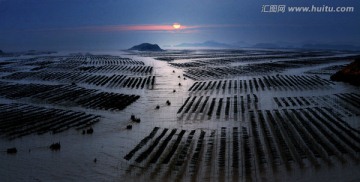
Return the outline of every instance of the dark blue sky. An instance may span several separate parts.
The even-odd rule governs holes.
[[[6,51],[35,49],[60,50],[101,49],[118,49],[127,48],[135,44],[146,42],[157,43],[161,45],[174,45],[186,42],[191,43],[212,40],[227,43],[246,42],[250,44],[283,42],[298,43],[314,42],[321,43],[335,43],[360,45],[360,1],[356,0],[227,0],[0,0],[0,48]],[[356,12],[348,13],[261,13],[261,5],[311,6],[353,6]],[[168,30],[165,28],[151,29],[155,26],[171,26],[175,21],[184,26],[179,30]]]

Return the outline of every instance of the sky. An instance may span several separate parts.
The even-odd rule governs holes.
[[[294,44],[314,43],[331,44],[341,44],[360,45],[360,1],[356,0],[0,0],[0,49],[5,51],[38,50],[106,50],[125,49],[142,42],[156,43],[163,47],[169,47],[183,43],[195,43],[207,41],[215,41],[230,44],[236,44],[277,43],[282,42]],[[354,12],[342,13],[300,13],[280,12],[276,13],[260,12],[265,5],[283,5],[287,8],[293,6],[347,6],[354,7]],[[175,29],[171,26],[175,23],[181,24],[181,29]]]

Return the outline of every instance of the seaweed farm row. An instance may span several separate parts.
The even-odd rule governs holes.
[[[117,93],[103,92],[93,89],[87,89],[73,85],[54,85],[32,84],[11,84],[3,82],[0,82],[0,96],[10,99],[29,99],[34,102],[56,104],[67,106],[79,106],[87,108],[95,109],[112,110],[122,110],[141,97],[137,95],[129,95]]]
[[[179,63],[180,64],[184,64],[187,66],[179,66],[184,69],[184,76],[188,77],[195,80],[219,79],[230,78],[237,76],[254,76],[258,75],[279,73],[287,69],[299,68],[309,66],[327,63],[329,60],[324,61],[316,60],[286,60],[288,61],[283,61],[269,62],[249,64],[237,65],[215,65],[207,64],[203,65],[197,62],[193,62]],[[339,57],[332,61],[343,61],[345,58],[340,59]],[[175,67],[179,67],[178,65]]]
[[[93,69],[94,71],[103,72],[120,69],[129,71],[130,70],[138,72],[144,71],[145,70],[140,70],[138,66],[144,66],[145,62],[133,60],[128,58],[123,58],[116,56],[97,56],[89,55],[87,56],[46,56],[24,59],[12,59],[8,60],[0,65],[1,70],[4,70],[4,72],[10,72],[10,70],[17,71],[27,69],[30,71],[37,71],[46,69],[48,71],[74,71],[76,70],[81,71],[85,71],[89,69]],[[112,65],[115,68],[108,67]]]
[[[99,116],[82,112],[66,110],[43,107],[35,106],[24,104],[0,104],[0,131],[1,135],[7,138],[12,139],[32,134],[44,134],[50,132],[54,134],[62,132],[72,128],[79,130],[91,127],[94,124],[99,121]]]
[[[240,116],[244,117],[246,113],[250,110],[255,110],[259,109],[259,100],[257,94],[248,94],[246,95],[235,95],[231,97],[219,97],[221,98],[206,96],[190,96],[184,101],[183,105],[179,108],[177,112],[179,119],[194,120],[210,119],[215,116],[218,119],[223,118],[227,119],[232,118],[236,119]]]
[[[295,51],[297,52],[289,51],[282,51],[278,52],[272,51],[261,51],[254,53],[250,51],[244,51],[231,55],[233,56],[228,56],[228,54],[214,54],[202,55],[193,57],[185,55],[178,61],[175,61],[179,58],[171,56],[159,57],[157,59],[170,61],[168,65],[178,68],[183,69],[185,74],[184,75],[192,79],[196,80],[219,79],[230,78],[236,76],[253,76],[265,74],[279,73],[287,69],[301,68],[330,63],[349,61],[355,57],[347,55],[335,55],[329,52],[319,52]]]
[[[281,59],[304,58],[317,58],[321,59],[321,57],[326,56],[333,56],[334,53],[326,51],[310,51],[274,50],[203,50],[200,52],[197,50],[167,50],[167,52],[154,52],[140,53],[140,55],[154,57],[158,60],[170,61],[183,60],[194,60],[194,62],[202,61],[206,63],[208,62],[212,63],[213,59],[215,62],[218,60],[225,63],[231,63],[245,61],[252,61],[268,59]]]
[[[117,56],[103,55],[90,55],[82,56],[78,55],[80,56],[40,56],[32,58],[14,59],[10,59],[0,65],[7,65],[12,64],[32,66],[37,66],[60,65],[72,65],[70,66],[76,65],[80,65],[84,64],[91,65],[144,65],[144,62],[121,57]]]
[[[231,127],[221,127],[213,130],[201,129],[187,130],[162,128],[156,127],[125,155],[124,159],[130,163],[127,173],[136,179],[142,176],[148,176],[152,179],[162,180],[171,179],[181,180],[186,179],[217,179],[221,181],[226,179],[241,180],[258,180],[259,176],[276,175],[275,171],[284,170],[288,172],[295,169],[305,170],[321,166],[331,166],[334,162],[351,163],[359,160],[360,144],[360,131],[343,122],[339,121],[336,115],[321,108],[308,108],[300,109],[266,110],[249,111],[249,123]]]
[[[307,65],[315,65],[329,62],[334,61],[341,59],[342,58],[309,58],[315,56],[313,55],[303,55],[302,59],[298,59],[299,54],[295,54],[290,52],[291,53],[279,54],[265,54],[247,55],[231,57],[227,57],[223,58],[224,57],[217,58],[192,60],[188,62],[177,63],[175,62],[168,63],[174,67],[185,68],[198,67],[203,66],[207,66],[211,65],[212,66],[216,65],[220,66],[239,63],[256,63],[256,61],[262,62],[265,60],[276,60],[278,64],[279,63],[283,64],[284,63],[291,62],[290,64],[295,67],[298,66],[306,64]]]
[[[232,53],[226,52],[222,52],[220,51],[216,53],[190,54],[176,54],[170,52],[167,54],[158,55],[153,53],[150,54],[157,57],[154,59],[166,61],[183,60],[194,60],[190,63],[194,63],[198,62],[202,63],[219,64],[227,64],[236,62],[249,61],[260,60],[264,59],[289,58],[293,58],[300,55],[297,53],[288,51],[284,52],[278,51],[280,52],[266,51],[254,51],[240,50],[234,50],[230,52]],[[186,64],[182,64],[174,63],[173,66],[185,67]],[[302,56],[314,56],[314,54],[308,55],[301,53]],[[187,50],[187,53],[191,52],[191,50]]]
[[[73,72],[73,71],[89,73],[112,73],[121,72],[125,73],[142,74],[149,74],[151,73],[153,68],[151,66],[137,65],[86,65],[88,64],[83,65],[75,62],[65,63],[66,62],[63,62],[52,65],[45,65],[33,67],[30,71],[38,71],[59,72]],[[22,65],[17,65],[20,66]]]
[[[107,65],[103,66],[84,66],[78,67],[75,71],[85,72],[92,73],[114,73],[119,72],[124,73],[143,74],[151,74],[153,70],[153,67],[149,66],[131,66],[123,65],[125,66],[115,65]]]
[[[218,79],[231,78],[237,76],[253,75],[257,75],[266,73],[270,74],[271,73],[278,73],[284,70],[285,69],[283,65],[275,65],[272,63],[263,63],[261,64],[253,64],[245,66],[232,66],[210,67],[197,67],[189,68],[185,69],[184,73],[184,77],[185,76],[194,80],[199,80]]]
[[[1,79],[10,80],[26,80],[49,81],[63,83],[86,84],[112,88],[119,88],[124,87],[140,89],[146,88],[151,89],[153,88],[155,81],[155,76],[136,76],[118,75],[114,74],[110,76],[108,75],[101,75],[83,74],[75,72],[74,73],[58,72],[54,72],[50,73],[46,72],[39,74],[35,74],[32,72],[18,72],[11,75],[5,76]]]
[[[68,62],[80,62],[80,64],[97,65],[144,65],[144,62],[140,61],[133,60],[128,58],[123,58],[118,56],[102,55],[89,55],[85,56],[76,56],[68,58],[67,59]]]
[[[188,90],[189,92],[194,93],[198,93],[212,91],[220,91],[218,90],[233,92],[241,92],[239,93],[249,92],[262,91],[275,89],[276,90],[302,90],[317,89],[328,88],[334,84],[330,81],[321,78],[317,76],[308,76],[286,75],[278,75],[274,76],[270,76],[254,77],[251,79],[244,79],[240,80],[236,79],[224,80],[198,81],[194,82],[194,83]]]
[[[1,77],[2,80],[11,81],[41,82],[43,81],[55,83],[78,84],[84,84],[93,85],[101,87],[118,88],[125,87],[134,89],[152,89],[155,82],[155,76],[152,75],[153,71],[153,66],[146,66],[144,62],[116,56],[98,56],[88,55],[86,56],[40,57],[25,59],[19,59],[9,60],[0,65],[1,69],[0,70],[4,70]]]
[[[341,117],[346,117],[344,116],[350,117],[355,115],[358,116],[360,115],[360,95],[356,93],[340,93],[338,94],[329,95],[315,96],[311,96],[289,97],[274,97],[273,99],[276,104],[279,108],[289,108],[306,107],[310,107],[321,106],[327,108],[337,108],[331,111],[336,113]]]
[[[58,133],[66,130],[72,128],[80,129],[90,127],[100,120],[100,115],[95,115],[83,113],[88,109],[92,109],[95,113],[99,110],[111,111],[115,113],[124,109],[138,100],[141,96],[133,94],[118,93],[119,89],[125,88],[134,89],[153,89],[155,82],[155,76],[152,75],[153,71],[153,67],[147,65],[143,62],[117,56],[93,55],[80,56],[47,56],[22,59],[11,59],[0,63],[0,70],[7,71],[1,73],[0,90],[0,98],[6,103],[19,103],[17,104],[5,104],[1,105],[1,115],[0,113],[1,128],[0,133],[9,138],[16,138],[31,134],[42,134],[47,132]],[[105,88],[116,89],[116,93],[105,91]]]
[[[218,119],[243,119],[246,114],[249,111],[261,109],[259,99],[256,94],[246,94],[244,95],[236,95],[220,97],[208,96],[204,95],[198,96],[190,96],[185,99],[183,103],[177,111],[178,119],[195,120],[208,120],[214,117]],[[345,117],[360,116],[360,99],[360,95],[355,93],[342,93],[340,94],[317,96],[309,96],[287,97],[274,97],[273,99],[278,108],[295,108],[295,109],[307,107],[321,107],[329,111],[334,113],[339,117]]]
[[[106,73],[110,74],[119,73],[124,73],[128,72],[133,73],[140,73],[146,75],[151,74],[152,72],[152,67],[150,66],[143,66],[129,67],[125,66],[125,67],[120,66],[120,67],[110,65],[108,70],[102,70],[103,67],[90,68],[88,67],[81,67],[78,69],[89,69],[85,71],[74,70],[76,71],[66,70],[68,71],[62,70],[51,71],[47,70],[38,71],[24,72],[16,72],[6,76],[2,77],[2,79],[7,79],[14,80],[25,79],[46,80],[50,80],[55,81],[62,77],[67,77],[65,78],[71,79],[72,76],[75,81],[77,77],[87,77],[88,73],[101,73],[105,74]],[[111,71],[110,69],[111,66]]]

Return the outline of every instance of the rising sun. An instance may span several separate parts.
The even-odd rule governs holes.
[[[182,26],[178,23],[174,23],[173,26],[174,29],[180,29],[181,27]]]

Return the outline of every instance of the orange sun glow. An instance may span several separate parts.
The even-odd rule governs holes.
[[[180,29],[181,27],[182,26],[178,23],[174,23],[173,26],[174,29]]]

